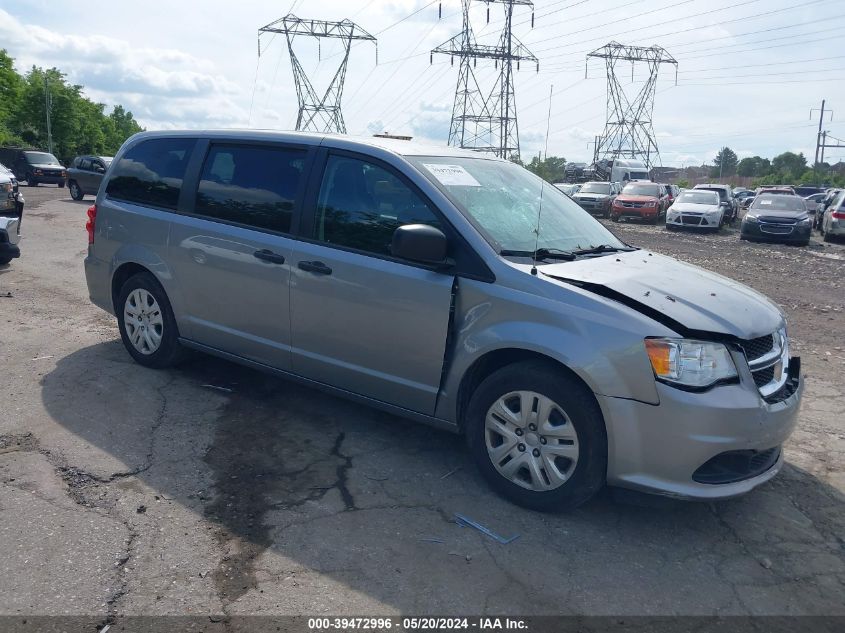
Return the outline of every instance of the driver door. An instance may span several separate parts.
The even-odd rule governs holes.
[[[303,215],[304,240],[295,243],[291,257],[291,310],[292,366],[294,373],[338,388],[427,415],[433,415],[439,388],[449,323],[454,275],[391,257],[390,244],[393,232],[399,225],[424,223],[441,228],[440,216],[406,178],[384,163],[339,151],[328,155],[316,199],[311,199]]]

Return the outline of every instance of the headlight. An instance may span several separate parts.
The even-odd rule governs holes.
[[[656,379],[671,384],[694,388],[706,388],[720,381],[737,377],[736,367],[725,345],[718,343],[685,339],[657,338],[645,339],[645,345]]]
[[[755,223],[759,222],[758,216],[750,214],[746,214],[744,217],[744,221]]]
[[[800,219],[798,223],[798,224],[803,225],[808,225],[810,224],[810,220],[808,216],[807,218]]]
[[[41,169],[35,169],[34,172],[36,175],[40,175],[44,173],[43,172]]]
[[[8,193],[13,191],[13,185],[10,183],[2,183],[4,184],[0,184],[0,192]]]

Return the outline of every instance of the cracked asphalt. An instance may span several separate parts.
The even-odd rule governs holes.
[[[212,616],[315,614],[845,615],[845,280],[845,243],[804,248],[740,243],[734,228],[717,235],[670,234],[650,225],[608,225],[627,241],[698,264],[753,286],[778,302],[789,316],[791,333],[808,379],[798,429],[785,448],[787,466],[777,478],[743,498],[715,503],[687,503],[610,490],[572,514],[544,515],[516,508],[492,494],[474,470],[461,439],[216,359],[195,355],[177,370],[151,371],[134,364],[122,347],[113,318],[89,304],[81,263],[86,251],[85,210],[92,202],[73,203],[65,189],[27,187],[21,258],[0,269],[0,347],[4,372],[0,429],[0,615],[81,615],[101,625],[123,615],[168,614]],[[520,537],[506,546],[452,521],[455,513],[465,514],[502,535]]]

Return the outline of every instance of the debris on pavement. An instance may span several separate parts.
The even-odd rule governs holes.
[[[233,393],[234,390],[226,387],[223,387],[210,384],[203,384],[202,387],[217,390],[228,393]]]
[[[42,356],[33,358],[30,360],[34,361],[51,359],[55,356],[52,355],[45,355],[47,356]]]
[[[461,470],[463,468],[460,466],[458,466],[440,477],[441,480],[445,479],[449,477],[455,473]]]
[[[423,537],[419,539],[421,541],[440,544],[444,544],[446,542],[442,539],[437,537]]]
[[[142,514],[146,513],[147,509],[148,508],[144,505],[140,505],[136,510],[136,513],[141,514]]]
[[[508,544],[518,539],[521,535],[517,534],[508,538],[499,535],[488,528],[460,514],[455,514],[455,522],[462,527],[472,527],[487,535],[502,544]]]

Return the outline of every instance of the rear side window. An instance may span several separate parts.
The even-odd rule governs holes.
[[[407,224],[424,224],[441,228],[439,220],[428,204],[391,172],[375,164],[349,157],[329,156],[319,196],[316,218],[315,235],[320,241],[365,251],[379,255],[389,255],[393,233],[399,226]]]
[[[294,204],[305,167],[306,150],[288,148],[253,146],[214,145],[206,158],[198,187],[195,213],[215,219],[284,233],[290,233]]]
[[[108,183],[106,191],[111,198],[169,209],[176,209],[186,168],[196,139],[180,138],[160,138],[142,141],[125,153],[118,162]]]

